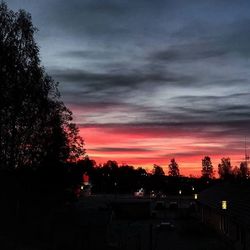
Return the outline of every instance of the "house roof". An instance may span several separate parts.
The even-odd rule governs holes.
[[[235,221],[250,228],[250,185],[244,184],[222,183],[216,185],[201,192],[198,197],[198,203],[202,204],[212,208],[221,214],[223,213],[231,217]],[[227,200],[227,210],[222,210],[222,201]]]

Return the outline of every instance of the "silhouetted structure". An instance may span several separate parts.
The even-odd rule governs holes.
[[[200,193],[198,197],[198,202],[200,210],[200,215],[203,223],[207,224],[213,227],[216,231],[225,236],[229,244],[233,249],[238,250],[243,250],[250,249],[250,188],[249,184],[241,184],[243,185],[228,183],[221,183],[210,188]]]
[[[59,99],[59,93],[57,89],[57,85],[52,78],[47,75],[40,63],[38,47],[34,39],[34,34],[36,30],[32,23],[30,14],[22,10],[16,13],[8,9],[6,4],[2,2],[0,5],[0,80],[1,84],[0,97],[0,168],[14,169],[24,167],[32,167],[36,168],[50,164],[52,166],[59,163],[65,162],[66,160],[75,161],[84,154],[83,141],[79,136],[77,127],[72,122],[72,114]]]
[[[221,162],[218,166],[218,173],[221,179],[228,180],[233,178],[233,173],[230,159],[228,156],[227,158],[223,157],[221,160]]]
[[[0,209],[0,216],[1,224],[0,233],[5,240],[1,241],[0,249],[12,249],[29,248],[33,244],[37,245],[40,236],[48,239],[53,222],[53,215],[59,211],[66,200],[71,202],[74,198],[68,189],[72,183],[71,174],[67,167],[67,162],[73,164],[84,155],[83,141],[76,126],[72,121],[72,112],[65,107],[60,98],[56,83],[46,73],[41,65],[39,57],[39,49],[33,37],[37,29],[33,26],[30,14],[22,10],[16,12],[9,10],[6,4],[1,1],[0,6],[0,186],[0,197],[2,205]]]
[[[208,156],[205,156],[202,160],[202,169],[201,174],[202,172],[202,178],[209,179],[210,179],[214,176],[213,167],[211,160],[212,159]]]
[[[174,158],[172,160],[171,158],[171,163],[169,165],[169,174],[170,176],[179,177],[180,175],[179,167],[177,163]]]

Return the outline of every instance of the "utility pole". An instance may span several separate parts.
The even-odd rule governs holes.
[[[247,149],[246,136],[245,139],[245,163],[248,168],[248,164],[249,156],[247,153]]]

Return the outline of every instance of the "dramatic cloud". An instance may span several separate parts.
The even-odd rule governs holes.
[[[161,164],[166,167],[171,157],[176,157],[184,168],[183,173],[200,173],[200,162],[202,157],[208,153],[217,164],[222,155],[231,156],[234,164],[238,164],[242,159],[245,135],[248,139],[250,123],[250,2],[229,0],[188,0],[125,1],[109,0],[105,1],[93,0],[52,1],[46,0],[7,0],[8,7],[16,9],[23,8],[31,12],[34,24],[39,28],[37,38],[41,51],[42,61],[47,71],[58,81],[63,100],[74,113],[75,120],[81,128],[89,155],[102,163],[109,158],[139,166],[143,165],[149,168],[154,163]]]

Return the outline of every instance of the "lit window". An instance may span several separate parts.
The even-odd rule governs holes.
[[[227,201],[223,200],[225,201],[222,201],[222,209],[225,210],[227,209]]]

